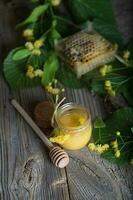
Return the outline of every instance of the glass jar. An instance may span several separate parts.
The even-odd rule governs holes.
[[[55,115],[56,128],[54,129],[58,129],[64,134],[70,135],[69,136],[68,138],[61,146],[64,148],[72,150],[75,150],[83,148],[89,141],[91,137],[92,129],[91,118],[90,114],[83,106],[72,103],[68,103],[66,104],[65,104],[58,109]]]

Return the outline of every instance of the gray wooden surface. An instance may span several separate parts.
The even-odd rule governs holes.
[[[89,152],[87,148],[85,148],[79,151],[69,151],[70,159],[70,163],[67,168],[61,170],[54,167],[49,160],[47,151],[40,140],[9,103],[9,98],[10,96],[8,88],[1,73],[0,78],[0,200],[80,200],[133,200],[133,171],[131,167],[119,167],[109,163],[108,161],[102,159],[97,155]],[[18,42],[18,40],[15,29],[15,25],[19,18],[23,18],[22,8],[26,11],[30,1],[18,0],[11,1],[5,0],[0,0],[0,53],[2,61],[3,52],[6,52]],[[85,105],[91,112],[93,120],[97,116],[104,116],[104,110],[98,97],[91,95],[87,90],[66,90],[67,101],[73,101]],[[131,37],[132,33],[132,29],[130,27],[133,21],[132,18],[132,0],[113,0],[116,15],[120,21],[119,25],[127,39],[127,37]],[[32,114],[34,105],[42,100],[46,99],[44,92],[41,88],[35,88],[33,89],[23,90],[14,93],[15,98],[19,101],[29,114]],[[124,19],[126,24],[124,27],[128,33],[124,31],[123,27]]]

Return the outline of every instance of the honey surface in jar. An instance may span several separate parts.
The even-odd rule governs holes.
[[[91,134],[92,130],[90,117],[89,117],[87,112],[85,112],[85,110],[80,109],[76,108],[78,109],[71,109],[66,111],[61,114],[59,118],[59,122],[62,128],[61,129],[62,132],[70,135],[70,137],[62,144],[62,148],[63,147],[67,149],[74,150],[82,148],[87,144],[91,136]]]

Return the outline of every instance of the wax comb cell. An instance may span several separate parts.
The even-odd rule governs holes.
[[[56,48],[59,55],[75,72],[77,75],[77,77],[81,77],[84,74],[102,65],[110,62],[114,59],[117,49],[117,45],[111,43],[99,34],[95,32],[87,33],[89,32],[83,32],[83,31],[77,33],[62,40],[57,44]]]

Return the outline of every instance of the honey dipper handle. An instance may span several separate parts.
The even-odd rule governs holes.
[[[40,138],[46,146],[49,149],[53,148],[53,144],[52,144],[41,130],[35,123],[32,119],[20,105],[14,98],[13,100],[12,98],[11,103],[15,108],[21,115],[30,126],[36,133]]]

